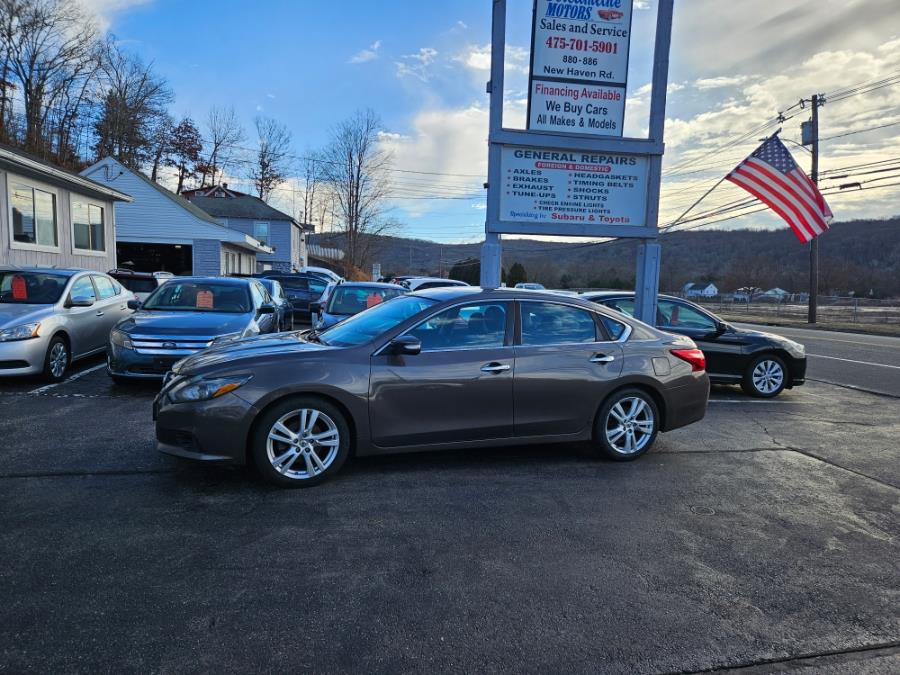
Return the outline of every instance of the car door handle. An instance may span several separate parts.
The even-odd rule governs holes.
[[[97,311],[96,316],[100,317],[104,316],[104,312]]]
[[[511,366],[507,364],[493,363],[489,363],[481,367],[481,371],[487,373],[498,373],[510,370]]]
[[[597,354],[590,358],[590,363],[600,363],[604,364],[613,362],[616,358],[614,356],[599,354]]]

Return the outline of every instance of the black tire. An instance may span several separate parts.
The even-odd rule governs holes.
[[[600,410],[595,423],[594,444],[597,451],[602,457],[616,461],[631,461],[645,454],[654,444],[659,431],[660,417],[658,408],[652,397],[643,390],[635,388],[628,388],[617,391],[606,400]],[[634,410],[633,405],[637,406],[634,419],[630,421],[630,426],[621,418],[623,412],[627,419]],[[635,448],[632,452],[627,450],[629,430],[631,434],[631,441]],[[616,437],[617,430],[624,430],[624,435]],[[642,401],[643,405],[633,403]]]
[[[64,380],[69,367],[71,364],[71,356],[67,341],[61,336],[57,335],[51,339],[46,352],[44,362],[42,376],[45,381],[52,383],[57,383]]]
[[[773,354],[763,354],[753,360],[746,371],[741,385],[744,392],[749,395],[759,398],[773,398],[779,395],[784,389],[788,380],[788,370],[784,361],[779,357]]]
[[[343,413],[335,406],[326,400],[313,396],[297,396],[279,402],[265,412],[257,421],[250,440],[250,453],[253,464],[266,481],[279,487],[296,488],[312,487],[328,479],[339,471],[350,453],[351,442],[349,425]],[[270,451],[269,435],[275,424],[280,421],[290,431],[294,433],[294,442],[290,443],[273,440]],[[307,410],[307,422],[313,421],[312,412],[318,413],[307,432],[309,436],[320,436],[336,432],[336,438],[325,436],[320,440],[304,437],[300,425],[302,418],[301,410]],[[273,463],[281,457],[288,464],[283,471],[277,470]],[[336,446],[324,445],[335,441]]]

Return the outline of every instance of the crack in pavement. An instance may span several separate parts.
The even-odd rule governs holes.
[[[808,653],[802,655],[745,662],[740,664],[715,666],[707,669],[688,671],[672,671],[665,675],[674,675],[678,673],[682,675],[699,675],[705,673],[727,673],[747,675],[751,675],[781,671],[787,672],[787,669],[778,666],[816,665],[815,661],[835,657],[859,655],[867,655],[871,658],[875,657],[900,655],[900,640],[861,647]]]

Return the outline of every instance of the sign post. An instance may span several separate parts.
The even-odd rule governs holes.
[[[647,323],[655,320],[659,274],[658,215],[669,55],[674,0],[658,0],[649,130],[649,138],[622,138],[632,18],[632,0],[535,0],[527,131],[503,128],[504,60],[506,32],[506,0],[493,0],[491,78],[487,89],[491,96],[486,236],[482,252],[481,285],[488,288],[500,286],[501,233],[641,239],[636,265],[636,315]]]

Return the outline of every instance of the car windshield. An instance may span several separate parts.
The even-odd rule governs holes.
[[[146,310],[245,313],[250,312],[251,300],[246,287],[242,285],[219,283],[212,281],[168,281],[148,297],[142,308]]]
[[[141,277],[113,276],[117,281],[128,290],[137,293],[150,293],[157,288],[158,284],[156,279],[151,277]]]
[[[57,274],[33,272],[5,271],[0,271],[0,303],[31,304],[54,304],[59,300],[68,281],[69,277]]]
[[[354,315],[373,307],[402,293],[399,289],[372,287],[357,287],[337,286],[330,294],[325,311],[330,314],[345,316]]]
[[[437,302],[432,299],[414,296],[399,296],[364,312],[359,313],[323,332],[319,338],[325,344],[340,346],[357,346],[367,343],[382,333],[396,326]]]

